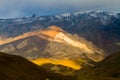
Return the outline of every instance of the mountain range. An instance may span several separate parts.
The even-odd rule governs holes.
[[[6,52],[4,53],[0,53],[0,62],[3,61],[1,64],[0,70],[0,74],[1,78],[5,79],[16,80],[21,79],[21,76],[23,76],[23,80],[37,80],[35,79],[41,80],[95,80],[99,78],[101,80],[120,80],[119,61],[120,54],[119,56],[120,46],[120,13],[115,13],[99,11],[83,11],[85,12],[78,11],[78,12],[59,14],[60,15],[46,16],[41,16],[37,17],[36,15],[29,17],[18,18],[12,19],[0,19],[0,52]],[[28,74],[30,70],[29,69],[33,70],[29,73],[35,73],[30,77],[28,77],[27,72]],[[22,73],[21,69],[17,69],[22,67],[26,74]],[[16,74],[15,75],[16,70],[20,72]],[[40,74],[41,79],[37,78]],[[15,71],[12,72],[12,71],[15,67]],[[39,75],[35,78],[34,75],[35,75]],[[16,59],[18,58],[22,58],[20,60]],[[7,69],[5,71],[1,70],[3,69]],[[3,66],[5,65],[9,66],[7,67]],[[10,62],[12,59],[13,63]],[[19,64],[23,64],[24,65],[19,65]],[[30,68],[26,68],[29,67],[30,65]]]
[[[60,27],[64,30],[68,32],[68,33],[75,34],[79,35],[79,36],[84,38],[89,41],[93,42],[93,44],[98,45],[96,46],[104,50],[107,54],[112,53],[119,51],[120,46],[120,40],[119,42],[120,36],[119,37],[120,31],[120,26],[119,28],[120,22],[120,13],[115,13],[99,11],[88,11],[84,12],[78,11],[79,12],[67,13],[57,15],[49,16],[42,16],[38,17],[34,16],[30,17],[17,18],[13,19],[0,19],[0,37],[1,39],[10,37],[14,37],[22,34],[27,32],[39,30],[37,29],[44,29],[48,27],[49,26],[55,25]]]

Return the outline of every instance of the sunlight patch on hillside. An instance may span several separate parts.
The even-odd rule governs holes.
[[[71,68],[75,70],[78,70],[82,67],[81,66],[74,62],[70,60],[64,60],[50,59],[46,59],[42,58],[40,59],[32,60],[32,62],[40,66],[41,66],[45,64],[49,64],[50,63],[56,65],[60,65],[65,66]]]

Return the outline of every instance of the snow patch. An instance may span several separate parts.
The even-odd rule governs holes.
[[[63,13],[65,14],[61,14],[61,16],[66,17],[70,16],[70,13]]]
[[[80,11],[76,12],[75,11],[74,15],[84,14],[84,12]]]
[[[90,16],[94,17],[98,17],[97,16],[96,14],[90,14]]]

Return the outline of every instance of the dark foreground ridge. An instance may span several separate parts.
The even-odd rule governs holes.
[[[3,53],[0,52],[0,80],[74,80],[76,79],[72,76],[65,76],[58,74],[50,72],[48,72],[44,69],[23,58],[18,56],[12,55],[7,54]]]

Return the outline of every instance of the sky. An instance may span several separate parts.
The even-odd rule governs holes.
[[[51,15],[63,13],[70,12],[78,11],[79,9],[79,11],[96,10],[108,11],[115,12],[120,12],[120,0],[0,0],[0,18],[13,18],[24,17],[28,17],[32,15],[34,12],[37,16],[46,15]]]

